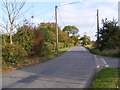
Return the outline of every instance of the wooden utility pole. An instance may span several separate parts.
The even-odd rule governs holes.
[[[67,5],[72,4],[79,3],[80,1],[76,2],[74,2],[63,4],[56,6],[55,7],[55,18],[56,30],[56,48],[55,48],[57,52],[58,50],[58,29],[57,16],[57,9],[58,7]]]
[[[98,47],[99,45],[99,12],[97,8],[97,37]]]
[[[56,49],[55,47],[56,51],[58,51],[58,30],[57,17],[57,10],[58,6],[55,6],[55,18],[56,30]]]

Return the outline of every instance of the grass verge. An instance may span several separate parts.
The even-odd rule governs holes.
[[[115,49],[109,50],[108,49],[101,51],[98,49],[91,47],[93,48],[86,46],[84,47],[90,50],[88,51],[92,52],[91,53],[103,56],[107,56],[120,58],[120,50],[119,49]]]
[[[120,82],[119,80],[120,80],[119,76],[120,72],[120,68],[105,68],[103,69],[99,72],[97,73],[95,79],[92,84],[92,88],[120,88],[120,84],[119,86]]]
[[[95,54],[101,55],[104,56],[116,57],[120,57],[120,50],[112,49],[114,50],[105,50],[101,51],[97,49],[96,49],[92,48],[94,49],[89,49],[90,51],[91,52]]]
[[[43,56],[45,57],[40,57],[36,56],[24,59],[25,60],[21,60],[21,63],[18,63],[20,64],[15,67],[14,68],[10,66],[7,66],[3,61],[2,66],[2,71],[0,73],[4,73],[2,74],[9,72],[19,69],[23,68],[24,67],[30,66],[34,64],[38,64],[49,60],[53,58],[57,57],[65,53],[69,48],[62,48],[64,49],[59,49],[59,51],[58,52],[54,51],[50,51],[52,52],[48,55]]]

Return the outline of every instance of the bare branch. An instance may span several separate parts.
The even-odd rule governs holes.
[[[23,8],[26,2],[16,2],[16,0],[11,1],[13,2],[8,2],[8,0],[2,0],[3,2],[4,12],[6,13],[6,17],[5,15],[6,18],[3,18],[3,22],[6,24],[0,24],[0,26],[4,28],[7,32],[10,31],[10,41],[12,44],[12,37],[14,30],[19,24],[20,23],[16,24],[17,19],[19,18]]]

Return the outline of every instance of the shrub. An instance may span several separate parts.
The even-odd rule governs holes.
[[[53,45],[48,42],[44,42],[44,43],[41,50],[40,55],[40,56],[45,57],[43,56],[47,56],[51,54],[51,45]]]
[[[34,32],[35,37],[33,39],[34,41],[33,46],[33,50],[32,50],[34,53],[34,55],[39,55],[40,51],[41,51],[44,39],[43,32],[42,34],[41,30],[35,29]]]
[[[2,44],[9,43],[9,36],[7,35],[1,35],[0,39],[2,36]]]
[[[58,49],[64,48],[64,43],[63,42],[59,42],[58,48],[60,48]]]
[[[15,67],[16,66],[25,58],[28,56],[26,50],[25,52],[24,48],[20,47],[22,46],[6,43],[8,44],[4,44],[2,47],[2,52],[3,62],[4,62],[9,66]]]
[[[23,26],[18,28],[18,30],[16,34],[15,33],[13,40],[14,38],[14,43],[20,45],[27,51],[28,55],[31,55],[32,53],[33,41],[34,43],[33,37],[35,37],[33,30],[33,28],[29,26],[25,25]]]

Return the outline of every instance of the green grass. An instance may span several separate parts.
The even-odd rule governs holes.
[[[53,55],[55,56],[52,57],[56,57],[61,55],[66,52],[69,48],[61,48],[63,49],[59,49],[58,52],[53,51]]]
[[[101,51],[100,50],[93,47],[85,46],[84,47],[88,49],[91,53],[103,56],[107,56],[120,58],[120,50],[118,49],[112,49],[110,50],[108,49]]]
[[[120,83],[119,80],[120,80],[119,76],[120,72],[119,74],[120,70],[120,68],[105,68],[103,69],[99,72],[97,73],[95,79],[92,84],[92,88],[120,88],[120,84],[119,86]]]
[[[113,49],[111,50],[105,50],[101,51],[97,49],[91,48],[93,49],[89,49],[91,53],[92,53],[104,56],[116,57],[120,57],[120,50]]]

